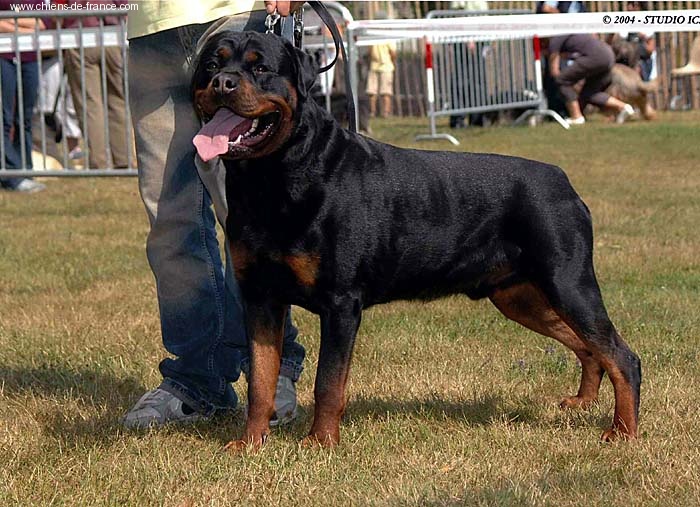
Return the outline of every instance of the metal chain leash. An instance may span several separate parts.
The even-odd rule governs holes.
[[[293,42],[295,47],[301,49],[303,41],[303,32],[304,28],[303,17],[303,9],[299,9],[293,13]]]
[[[302,47],[303,32],[304,27],[303,22],[303,10],[300,9],[292,14],[293,20],[293,42],[295,47],[300,48]],[[267,14],[265,22],[266,30],[265,34],[274,34],[276,25],[281,22],[282,17],[276,10],[271,14]]]
[[[266,30],[265,34],[274,34],[275,25],[281,20],[281,16],[276,9],[272,14],[268,14],[265,21]]]

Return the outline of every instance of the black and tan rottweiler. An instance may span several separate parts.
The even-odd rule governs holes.
[[[364,308],[399,299],[427,300],[451,294],[464,294],[473,299],[488,298],[507,317],[572,349],[582,364],[582,380],[577,394],[561,401],[562,408],[587,406],[596,399],[603,374],[608,373],[614,387],[615,407],[612,427],[603,433],[603,439],[637,436],[641,375],[640,360],[623,341],[608,317],[594,272],[591,214],[559,167],[510,156],[401,149],[345,130],[308,95],[318,73],[313,59],[277,36],[223,31],[209,38],[201,51],[193,78],[193,98],[197,113],[206,123],[194,141],[203,160],[221,156],[226,168],[226,187],[229,209],[226,231],[237,279],[245,299],[251,351],[250,404],[244,436],[227,447],[260,445],[268,435],[273,406],[286,308],[293,303],[321,316],[321,341],[315,387],[315,414],[308,441],[330,446],[339,442],[339,426],[346,402],[345,388],[356,335]]]

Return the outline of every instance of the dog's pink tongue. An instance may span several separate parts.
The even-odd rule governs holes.
[[[215,114],[213,118],[203,126],[193,140],[193,143],[201,159],[206,162],[218,156],[228,152],[229,134],[235,127],[246,119],[237,115],[227,108],[220,108]]]

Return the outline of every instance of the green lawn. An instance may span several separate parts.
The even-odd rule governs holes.
[[[310,428],[319,333],[317,318],[301,309],[294,312],[309,359],[298,392],[305,415],[291,427],[277,431],[259,455],[232,456],[219,452],[222,445],[242,431],[242,421],[234,417],[192,427],[132,433],[120,429],[119,418],[145,390],[158,384],[157,362],[163,357],[153,282],[143,251],[148,226],[134,179],[50,179],[47,191],[33,196],[0,192],[0,498],[0,506],[57,505],[212,506],[235,505],[557,505],[700,505],[700,234],[700,113],[662,114],[654,123],[636,122],[621,126],[595,121],[568,133],[552,123],[535,128],[498,128],[458,131],[462,144],[455,148],[443,141],[414,143],[415,134],[427,132],[427,120],[383,120],[372,123],[376,138],[404,146],[514,154],[562,165],[593,213],[596,232],[596,267],[611,318],[644,363],[639,440],[603,445],[598,437],[611,421],[613,401],[610,382],[604,381],[600,404],[585,412],[561,412],[558,399],[577,390],[580,370],[574,356],[557,343],[534,334],[503,318],[487,301],[474,303],[457,297],[425,304],[400,302],[366,311],[356,348],[341,445],[332,451],[300,448],[298,441]]]

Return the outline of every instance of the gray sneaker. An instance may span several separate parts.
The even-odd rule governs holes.
[[[46,186],[42,183],[29,179],[23,179],[13,190],[17,192],[28,193],[34,193],[39,192],[45,190]]]
[[[162,426],[169,423],[191,423],[208,419],[208,417],[193,410],[181,400],[169,392],[162,389],[157,388],[145,393],[125,416],[122,420],[122,425],[128,429],[134,429],[147,428],[151,426]]]
[[[295,384],[289,377],[279,375],[277,383],[274,404],[275,411],[269,423],[270,427],[276,427],[286,425],[294,421],[298,417],[297,398]],[[248,412],[247,405],[244,409],[244,417],[247,418]]]
[[[275,427],[285,425],[294,421],[298,417],[297,398],[295,383],[288,377],[279,375],[276,390],[274,407],[275,411],[270,421],[270,426]]]

